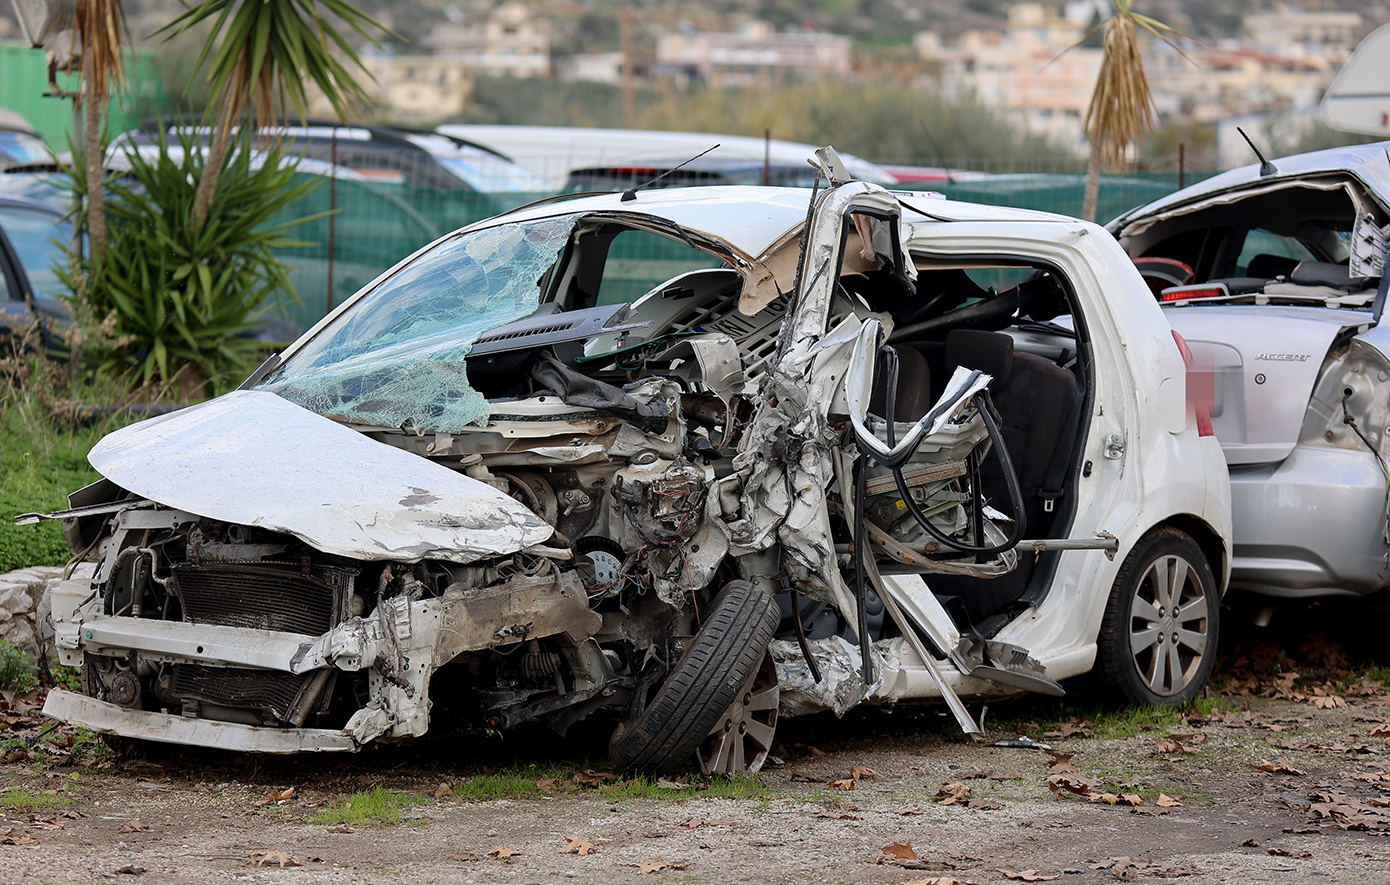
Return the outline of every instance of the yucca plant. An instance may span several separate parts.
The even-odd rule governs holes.
[[[208,111],[213,123],[206,177],[200,178],[196,198],[187,217],[196,228],[210,216],[221,168],[221,161],[246,110],[257,127],[272,123],[278,101],[282,110],[294,109],[302,119],[308,111],[307,85],[313,84],[342,118],[354,105],[365,106],[370,99],[348,66],[367,73],[352,45],[333,25],[336,20],[375,44],[371,31],[384,28],[345,0],[200,0],[159,31],[171,39],[207,20],[213,23],[194,69],[198,69],[211,56],[208,77],[213,89]]]
[[[185,397],[198,397],[224,388],[250,368],[260,344],[248,335],[268,299],[277,292],[294,293],[289,267],[276,258],[272,249],[309,245],[292,239],[288,228],[322,217],[316,214],[276,223],[276,214],[321,183],[312,177],[296,182],[295,162],[273,147],[263,153],[251,151],[246,133],[221,158],[219,180],[205,225],[193,227],[186,222],[197,198],[197,184],[208,171],[209,153],[192,135],[183,135],[172,148],[164,137],[150,156],[128,147],[129,172],[108,184],[109,247],[106,262],[98,269],[76,265],[64,273],[67,287],[80,295],[71,300],[78,323],[92,332],[84,344],[86,359],[102,375],[125,378],[132,388],[177,381]]]
[[[1115,13],[1095,27],[1104,31],[1103,56],[1099,75],[1084,122],[1090,145],[1086,184],[1083,201],[1083,218],[1094,222],[1100,174],[1103,168],[1118,170],[1123,168],[1128,146],[1146,137],[1153,129],[1156,119],[1153,97],[1144,70],[1138,39],[1138,26],[1182,52],[1167,35],[1182,36],[1166,24],[1133,11],[1135,0],[1115,0]]]

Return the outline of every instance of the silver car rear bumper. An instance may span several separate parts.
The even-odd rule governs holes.
[[[1370,452],[1299,445],[1279,464],[1231,468],[1232,512],[1235,536],[1231,586],[1278,597],[1295,598],[1331,595],[1355,596],[1368,594],[1390,584],[1390,565],[1384,540],[1386,479]]]

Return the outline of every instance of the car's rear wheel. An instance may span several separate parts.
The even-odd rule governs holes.
[[[1099,636],[1098,672],[1110,690],[1124,700],[1156,706],[1180,706],[1195,697],[1204,687],[1214,666],[1219,622],[1219,601],[1216,581],[1205,555],[1189,536],[1176,529],[1164,527],[1145,536],[1127,557],[1112,589]]]
[[[705,621],[656,693],[637,716],[619,724],[610,740],[609,753],[618,766],[649,775],[669,775],[694,763],[697,749],[711,734],[756,675],[780,618],[774,599],[745,581],[731,581],[715,598]],[[764,736],[770,747],[771,731]]]

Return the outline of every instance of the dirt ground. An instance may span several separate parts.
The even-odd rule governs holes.
[[[1390,699],[1379,631],[1387,616],[1344,604],[1301,607],[1276,616],[1275,626],[1260,632],[1229,612],[1217,689],[1183,714],[1103,708],[1082,685],[1065,700],[1024,699],[990,707],[984,742],[970,742],[936,709],[873,710],[783,722],[776,763],[752,780],[704,783],[694,775],[672,782],[630,782],[608,770],[595,735],[454,736],[347,757],[271,758],[166,750],[117,753],[62,728],[43,734],[26,695],[7,694],[0,766],[0,883],[383,882],[650,882],[1003,883],[1008,881],[1242,883],[1390,883]],[[1022,735],[1048,743],[1054,752],[992,745]]]

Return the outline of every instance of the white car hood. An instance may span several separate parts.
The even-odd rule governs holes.
[[[427,558],[466,563],[540,544],[551,536],[554,529],[522,505],[490,486],[398,448],[383,444],[267,392],[237,391],[199,405],[124,428],[103,438],[87,456],[94,468],[121,487],[156,502],[208,518],[288,533],[324,552],[364,560],[416,561]]]

